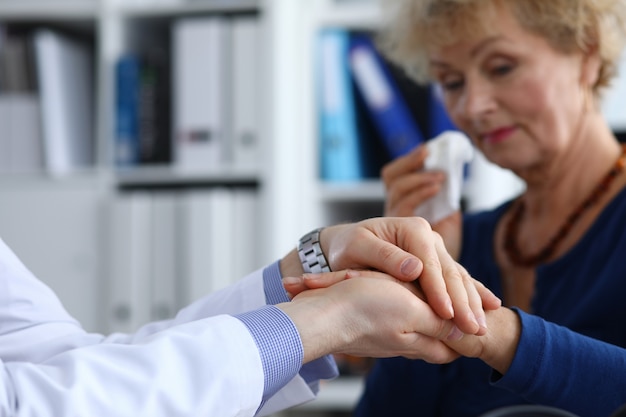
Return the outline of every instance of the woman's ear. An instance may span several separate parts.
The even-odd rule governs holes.
[[[588,50],[584,52],[582,57],[581,80],[581,84],[586,87],[593,90],[600,78],[601,60],[597,46],[588,46]]]

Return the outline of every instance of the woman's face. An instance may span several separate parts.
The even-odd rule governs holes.
[[[429,54],[433,77],[442,87],[444,102],[450,116],[457,126],[467,134],[488,159],[499,165],[516,171],[529,169],[538,164],[546,163],[568,145],[576,135],[579,119],[582,115],[584,97],[581,81],[582,54],[565,54],[556,50],[543,38],[521,27],[509,11],[502,8],[498,11],[498,17],[493,23],[492,33],[460,41],[451,45],[431,50]]]

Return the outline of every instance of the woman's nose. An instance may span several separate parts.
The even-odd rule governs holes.
[[[487,83],[477,80],[472,81],[466,81],[464,90],[458,103],[458,116],[466,120],[471,121],[479,120],[479,119],[493,111],[496,107],[496,102],[494,96],[492,87]]]

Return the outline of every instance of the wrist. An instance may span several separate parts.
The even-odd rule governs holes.
[[[518,346],[521,333],[521,323],[517,314],[509,308],[503,307],[496,310],[486,312],[489,332],[484,336],[484,344],[481,355],[478,357],[501,374],[505,374],[513,360]]]
[[[282,258],[279,264],[280,269],[281,277],[297,277],[301,276],[304,272],[297,250],[298,249],[293,249],[286,255]]]
[[[485,312],[487,321],[487,333],[481,336],[471,335],[466,335],[459,340],[455,341],[446,340],[446,344],[462,356],[478,358],[494,369],[504,375],[511,364],[516,351],[521,331],[521,325],[517,314],[510,309],[505,307],[501,307],[495,310],[489,310]]]
[[[326,297],[322,295],[310,297],[299,297],[288,303],[283,303],[276,306],[288,315],[298,330],[303,348],[304,358],[302,363],[307,363],[326,355],[339,351],[344,344],[341,332],[336,330],[343,328],[341,321],[342,315],[334,313],[335,305]],[[325,290],[314,290],[318,292]]]

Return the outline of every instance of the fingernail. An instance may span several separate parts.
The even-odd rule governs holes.
[[[315,280],[320,278],[320,274],[312,273],[306,273],[302,275],[302,279],[305,280]]]
[[[453,326],[452,330],[450,332],[447,337],[447,340],[452,341],[457,341],[463,338],[464,334],[459,330],[457,326]]]
[[[282,281],[283,283],[283,285],[298,285],[302,284],[302,278],[300,277],[296,277],[291,276],[287,277],[283,277]]]
[[[401,267],[401,271],[404,275],[409,276],[411,276],[416,275],[417,269],[418,269],[420,265],[420,261],[414,258],[409,258],[402,263]]]
[[[468,317],[476,326],[480,327],[480,324],[477,316],[474,314],[470,312],[469,314],[468,312]]]
[[[348,279],[360,276],[361,274],[359,271],[355,270],[347,270],[345,274],[345,279]]]
[[[478,323],[481,328],[487,329],[487,322],[485,317],[483,316],[478,316],[480,317],[476,317]]]
[[[453,318],[454,316],[454,310],[451,299],[450,301],[449,299],[446,304],[446,307],[449,312],[450,318]]]

